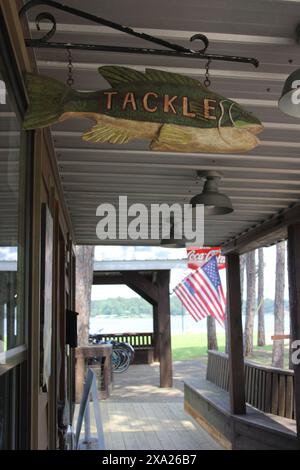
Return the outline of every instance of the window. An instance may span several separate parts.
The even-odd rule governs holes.
[[[21,285],[19,264],[20,260],[20,214],[22,210],[22,198],[20,198],[20,151],[21,133],[19,121],[14,111],[8,92],[7,86],[0,69],[0,363],[1,361],[1,354],[24,343],[24,335],[23,318],[21,306]]]

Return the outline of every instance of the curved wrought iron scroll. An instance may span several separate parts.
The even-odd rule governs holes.
[[[158,55],[163,56],[184,57],[200,59],[247,63],[258,67],[259,63],[257,59],[247,57],[213,54],[206,52],[210,42],[205,35],[199,33],[192,36],[189,41],[201,40],[203,46],[200,50],[195,50],[140,32],[138,32],[129,27],[116,23],[69,6],[60,4],[61,3],[51,0],[30,0],[21,9],[19,13],[20,17],[24,16],[30,9],[36,6],[43,5],[83,18],[87,20],[122,32],[150,42],[157,45],[165,47],[165,49],[160,49],[136,47],[112,46],[93,44],[69,43],[50,41],[56,31],[56,21],[53,15],[47,12],[38,14],[35,21],[38,30],[40,30],[40,21],[45,20],[52,22],[51,30],[39,39],[25,39],[26,46],[32,48],[45,48],[96,51]]]

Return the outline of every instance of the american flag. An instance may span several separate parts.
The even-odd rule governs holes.
[[[201,320],[207,316],[211,315],[224,327],[225,306],[226,302],[219,273],[216,255],[202,266],[182,280],[175,288],[174,291],[184,306],[194,319],[196,321]]]

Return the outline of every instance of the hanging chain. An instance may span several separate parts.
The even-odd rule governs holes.
[[[67,49],[68,55],[68,77],[66,82],[69,87],[70,87],[74,84],[73,71],[72,54],[70,49]]]
[[[211,59],[210,58],[206,64],[205,69],[205,75],[204,86],[208,88],[210,86],[211,82],[209,73],[209,69],[211,61]]]

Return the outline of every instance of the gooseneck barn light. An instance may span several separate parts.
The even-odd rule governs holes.
[[[284,84],[281,96],[278,102],[278,106],[281,111],[286,114],[300,119],[300,69],[297,69],[288,76]],[[295,31],[296,40],[299,45],[300,43],[300,24],[298,24]]]
[[[281,111],[286,114],[300,119],[300,69],[297,69],[289,75],[285,82],[283,89],[282,94],[278,102],[278,106]]]
[[[190,203],[194,209],[198,205],[204,205],[204,215],[222,215],[233,212],[232,204],[230,198],[226,195],[219,192],[218,185],[218,181],[221,179],[222,175],[220,172],[214,171],[198,171],[197,173],[198,177],[206,179],[205,181],[202,193],[196,195],[191,199]]]

